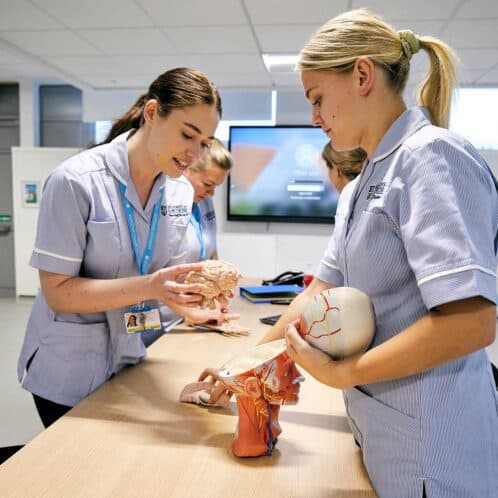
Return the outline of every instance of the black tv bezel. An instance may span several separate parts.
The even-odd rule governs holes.
[[[291,223],[314,224],[335,224],[335,216],[326,217],[320,216],[296,216],[256,215],[250,215],[230,214],[230,203],[231,181],[230,171],[227,177],[226,215],[227,222],[228,221],[270,222],[277,223]],[[317,128],[311,125],[300,125],[294,124],[292,125],[230,125],[229,129],[228,150],[231,151],[232,129],[255,129],[298,128]]]

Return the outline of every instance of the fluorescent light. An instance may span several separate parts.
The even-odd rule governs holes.
[[[289,66],[292,68],[289,70],[293,70],[297,62],[299,56],[296,54],[264,54],[262,55],[266,68],[271,71],[273,67],[274,68],[278,66]]]

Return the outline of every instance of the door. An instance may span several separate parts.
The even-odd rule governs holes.
[[[11,160],[11,146],[19,146],[19,92],[17,84],[1,85],[0,86],[0,296],[14,295],[15,289],[15,266],[13,232],[13,202]]]

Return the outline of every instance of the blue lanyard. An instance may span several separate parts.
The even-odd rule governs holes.
[[[142,259],[140,256],[140,252],[136,227],[134,217],[133,208],[125,196],[126,187],[123,183],[119,183],[123,205],[125,210],[126,217],[131,241],[139,271],[141,275],[147,274],[152,258],[157,232],[157,227],[160,214],[160,208],[163,198],[163,189],[161,189],[161,197],[154,206],[149,233],[144,253]]]
[[[202,219],[199,207],[197,203],[193,203],[192,210],[192,215],[189,221],[196,231],[196,233],[200,246],[200,259],[202,260],[206,258],[206,250],[204,238],[203,233],[202,223]]]

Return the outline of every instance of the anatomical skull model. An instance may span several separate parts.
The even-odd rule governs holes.
[[[219,372],[220,379],[229,391],[235,393],[236,397],[239,418],[232,446],[232,450],[235,455],[241,457],[251,457],[271,454],[279,436],[282,432],[278,419],[281,404],[297,404],[300,384],[304,379],[286,352],[286,341],[282,339],[257,346],[226,363]]]
[[[204,296],[201,307],[207,307],[213,310],[216,306],[215,300],[220,294],[228,298],[232,297],[232,290],[237,286],[238,282],[242,275],[238,269],[231,263],[219,260],[205,260],[202,271],[198,272],[189,272],[185,279],[185,283],[198,283],[203,286],[199,293]]]
[[[314,296],[307,304],[301,317],[300,326],[300,332],[304,339],[314,346],[327,353],[334,359],[339,360],[366,350],[373,339],[375,328],[375,319],[373,306],[368,296],[358,289],[349,287],[336,287],[324,291]]]

